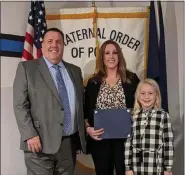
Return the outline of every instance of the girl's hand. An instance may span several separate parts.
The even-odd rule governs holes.
[[[173,175],[172,172],[170,172],[164,171],[164,175]]]
[[[104,133],[104,132],[103,128],[96,130],[94,130],[94,127],[88,127],[87,126],[86,131],[94,140],[102,140],[102,139],[98,137]]]
[[[131,170],[127,171],[126,171],[125,175],[134,175],[133,171]]]

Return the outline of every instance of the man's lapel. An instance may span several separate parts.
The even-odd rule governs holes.
[[[53,80],[51,75],[45,62],[43,58],[39,58],[38,61],[38,62],[37,66],[43,77],[50,90],[51,90],[56,98],[61,105],[58,93]]]

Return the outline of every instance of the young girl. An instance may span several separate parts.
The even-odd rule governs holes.
[[[125,146],[125,157],[126,175],[172,175],[173,155],[174,151],[173,142],[173,136],[172,127],[170,121],[169,114],[161,109],[161,99],[159,87],[155,81],[151,79],[143,79],[139,84],[136,91],[135,97],[135,101],[133,113],[133,134],[131,138],[127,139]]]

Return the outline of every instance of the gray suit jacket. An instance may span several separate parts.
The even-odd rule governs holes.
[[[20,62],[18,66],[13,86],[13,103],[15,115],[21,136],[21,140],[20,147],[23,150],[28,150],[26,140],[35,136],[39,135],[41,140],[42,148],[42,152],[50,154],[53,154],[57,152],[60,146],[61,142],[61,138],[63,129],[63,125],[64,109],[59,99],[58,93],[48,68],[43,58],[25,62]],[[85,138],[83,108],[83,81],[80,68],[74,65],[64,62],[64,64],[74,84],[76,95],[76,114],[80,139],[80,141],[83,152],[85,152]]]

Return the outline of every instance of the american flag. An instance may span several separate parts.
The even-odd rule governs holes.
[[[41,43],[43,34],[47,28],[47,26],[45,16],[45,6],[43,1],[35,1],[35,0],[31,2],[31,8],[29,13],[28,20],[27,28],[25,37],[24,48],[22,57],[22,61],[25,61],[39,58],[42,56],[41,47]]]

